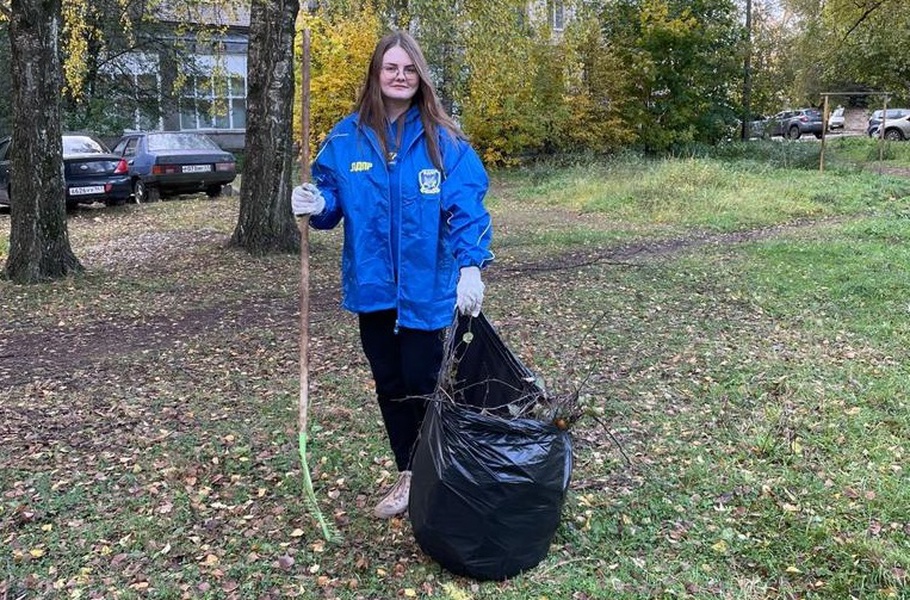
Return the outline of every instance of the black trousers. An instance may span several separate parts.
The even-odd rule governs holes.
[[[444,330],[423,331],[401,327],[395,332],[396,310],[386,310],[377,312],[359,314],[359,322],[361,343],[372,370],[378,402],[391,448],[399,471],[409,470],[413,451],[426,410],[427,402],[426,398],[434,392],[443,358],[443,346]]]

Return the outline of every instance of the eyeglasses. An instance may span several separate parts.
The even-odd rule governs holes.
[[[418,76],[418,72],[416,66],[412,64],[401,67],[395,64],[384,64],[382,67],[382,71],[385,76],[390,79],[396,79],[402,74],[405,79],[412,80],[416,79]]]

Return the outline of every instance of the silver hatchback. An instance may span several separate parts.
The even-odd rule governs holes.
[[[895,141],[910,140],[910,110],[905,115],[899,118],[889,118],[884,121],[884,138],[891,141]],[[879,137],[881,124],[870,127],[870,136],[875,137]]]

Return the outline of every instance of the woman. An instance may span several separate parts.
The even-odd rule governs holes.
[[[443,358],[443,333],[453,319],[454,309],[476,316],[480,312],[484,289],[479,271],[493,258],[490,251],[491,219],[482,202],[489,184],[481,161],[450,117],[444,112],[429,77],[427,64],[416,41],[404,31],[383,36],[374,50],[355,112],[337,123],[322,145],[312,167],[314,182],[293,189],[292,206],[295,216],[311,215],[310,224],[317,229],[331,229],[343,220],[344,236],[342,263],[343,307],[358,315],[362,346],[371,368],[380,410],[399,473],[396,483],[374,508],[376,517],[389,518],[407,510],[412,452],[426,408],[426,397],[433,393]]]

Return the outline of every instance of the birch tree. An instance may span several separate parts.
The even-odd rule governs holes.
[[[11,48],[11,86],[13,114],[10,185],[10,249],[3,275],[16,283],[30,283],[61,278],[84,270],[71,248],[67,229],[64,190],[59,95],[61,88],[61,68],[59,46],[61,23],[61,0],[12,0],[8,11]]]
[[[293,172],[292,125],[294,90],[294,26],[299,7],[298,0],[253,0],[251,7],[247,108],[248,112],[243,179],[241,190],[239,218],[230,243],[255,255],[262,255],[274,252],[294,252],[300,249],[300,236],[290,206],[291,177]]]

